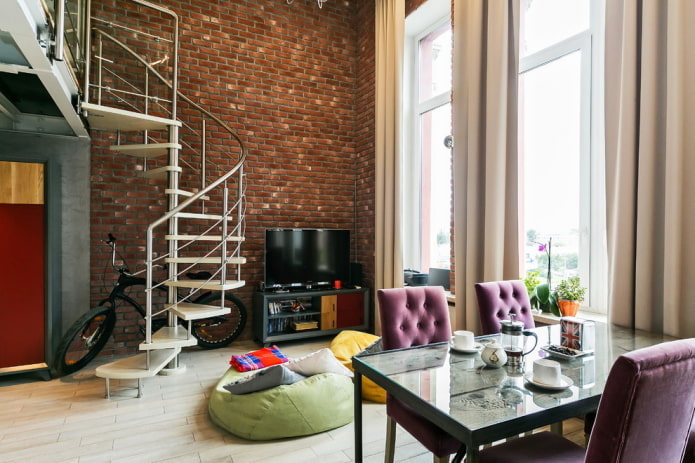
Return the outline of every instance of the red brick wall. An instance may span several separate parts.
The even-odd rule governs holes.
[[[180,70],[179,80],[182,91],[236,128],[248,148],[246,238],[242,251],[248,261],[241,274],[248,286],[238,293],[251,313],[251,294],[263,278],[263,233],[266,227],[347,228],[353,232],[353,259],[364,265],[365,286],[373,282],[373,210],[374,128],[373,119],[374,23],[373,0],[327,1],[321,9],[311,0],[296,0],[290,6],[283,0],[237,0],[233,2],[193,0],[169,0],[166,5],[181,16]],[[133,268],[144,259],[143,237],[147,224],[164,212],[166,203],[161,184],[135,177],[137,160],[120,157],[104,147],[114,143],[115,134],[94,132],[92,164],[92,277],[95,286],[92,297],[95,304],[110,287],[110,269],[104,286],[102,269],[109,267],[107,250],[98,243],[111,231],[124,243],[124,254]],[[119,321],[116,343],[104,353],[130,351],[139,343],[134,314],[123,313],[132,322]],[[103,19],[123,16],[122,1],[94,0],[93,13]],[[199,122],[182,104],[180,118],[186,122]],[[225,163],[221,150],[212,150],[208,155]],[[249,320],[244,338],[251,336]]]
[[[416,10],[423,4],[427,2],[427,0],[406,0],[405,5],[405,13],[406,17],[410,14]]]
[[[355,25],[357,40],[357,70],[356,104],[357,108],[355,140],[356,146],[356,168],[357,172],[356,187],[356,201],[355,216],[357,232],[356,237],[356,247],[359,262],[363,263],[364,286],[374,288],[375,214],[375,166],[374,147],[375,115],[374,111],[375,91],[375,5],[374,0],[360,0],[358,5],[355,17]],[[374,305],[374,298],[372,298],[372,308]]]

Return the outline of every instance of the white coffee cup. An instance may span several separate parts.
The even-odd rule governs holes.
[[[533,381],[536,382],[553,386],[558,386],[562,385],[561,377],[560,373],[561,369],[559,362],[548,359],[536,359],[533,364]]]
[[[474,346],[474,333],[471,331],[462,330],[454,331],[454,347],[458,349],[472,349]]]

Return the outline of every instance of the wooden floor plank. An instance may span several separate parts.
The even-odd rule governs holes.
[[[207,404],[212,388],[228,368],[231,355],[257,349],[259,345],[248,341],[241,341],[219,350],[185,349],[180,358],[180,363],[186,365],[186,371],[179,375],[158,376],[144,380],[144,397],[136,398],[136,381],[112,379],[112,399],[104,399],[104,380],[93,375],[97,366],[113,359],[99,358],[81,371],[63,378],[46,381],[31,375],[0,376],[0,399],[3,404],[0,414],[0,461],[11,463],[19,462],[84,463],[94,462],[229,463],[281,462],[286,463],[313,461],[332,463],[353,462],[353,424],[308,437],[267,442],[246,441],[230,434],[214,425],[208,415]],[[365,403],[363,408],[365,435],[364,450],[365,462],[383,462],[386,425],[384,404]],[[415,439],[398,427],[396,461],[403,463],[430,463],[432,457]],[[280,347],[288,357],[297,358],[327,346],[329,341],[320,339],[304,343],[287,343]],[[580,445],[584,444],[582,420],[568,420],[564,426],[566,436]]]

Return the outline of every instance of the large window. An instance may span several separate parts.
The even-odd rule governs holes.
[[[523,191],[522,220],[525,231],[524,259],[526,272],[537,271],[542,282],[546,280],[548,273],[552,276],[551,286],[555,287],[559,281],[570,276],[578,276],[589,291],[584,307],[605,313],[605,233],[602,156],[599,119],[601,111],[600,90],[601,21],[599,0],[522,0],[521,17],[519,98],[520,146]]]
[[[445,138],[451,134],[451,98],[452,34],[450,20],[450,3],[446,1],[430,0],[407,18],[406,25],[405,89],[404,102],[404,192],[403,214],[404,230],[404,267],[428,273],[429,268],[449,268],[451,256],[451,200],[452,196],[451,149],[444,144]]]

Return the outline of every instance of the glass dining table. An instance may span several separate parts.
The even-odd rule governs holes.
[[[596,410],[610,369],[616,358],[623,353],[675,339],[671,337],[595,322],[595,351],[570,359],[553,355],[545,347],[560,344],[560,324],[534,328],[538,338],[537,347],[525,356],[520,366],[515,367],[489,368],[482,362],[480,352],[468,354],[454,351],[448,343],[432,344],[404,349],[358,354],[352,360],[355,376],[354,410],[355,414],[355,462],[362,462],[362,403],[361,390],[362,376],[370,379],[383,388],[392,396],[406,403],[423,416],[465,444],[466,463],[477,463],[480,446],[549,425]],[[525,379],[525,374],[533,370],[533,360],[546,357],[552,358],[561,364],[561,374],[571,379],[572,385],[566,388],[548,389],[537,386]],[[489,342],[499,335],[476,337],[479,343]]]

